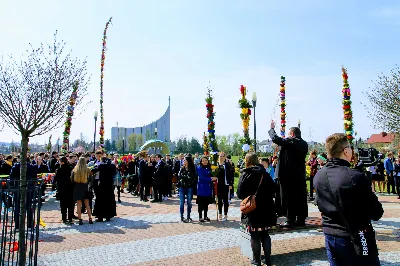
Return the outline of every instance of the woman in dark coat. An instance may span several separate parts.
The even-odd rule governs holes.
[[[104,217],[108,222],[112,217],[116,216],[116,206],[114,190],[114,182],[113,178],[116,173],[116,166],[110,162],[107,158],[103,157],[102,162],[94,172],[99,171],[99,184],[97,189],[96,198],[93,214],[93,216],[96,216],[97,218],[96,222],[103,222]]]
[[[268,228],[276,225],[277,218],[276,217],[275,207],[273,199],[275,191],[275,183],[262,166],[258,164],[258,159],[256,153],[248,153],[245,160],[246,168],[242,170],[238,186],[237,194],[238,198],[242,200],[257,193],[256,198],[256,209],[247,214],[242,214],[241,220],[251,235],[251,245],[253,252],[253,259],[252,264],[257,265],[261,265],[261,243],[263,248],[266,262],[263,262],[267,265],[271,265],[270,257],[271,253],[271,239],[268,233]]]

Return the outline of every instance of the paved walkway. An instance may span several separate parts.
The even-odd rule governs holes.
[[[126,193],[121,196],[122,203],[117,205],[118,217],[113,218],[111,222],[87,224],[87,214],[83,216],[86,223],[81,226],[77,225],[67,226],[60,222],[59,203],[54,198],[50,198],[42,207],[42,217],[47,226],[41,232],[39,247],[39,265],[63,266],[72,265],[98,266],[103,265],[194,265],[198,266],[229,265],[250,265],[249,259],[241,255],[239,244],[239,224],[240,212],[238,206],[240,201],[233,201],[229,211],[229,218],[227,222],[216,222],[216,207],[210,205],[210,212],[209,217],[215,220],[209,223],[198,224],[197,205],[193,204],[192,217],[195,223],[185,224],[180,222],[179,211],[179,200],[175,198],[162,203],[143,203],[137,198]],[[324,248],[324,239],[322,234],[312,227],[298,232],[281,232],[272,235],[272,261],[274,265],[328,265]],[[382,265],[400,265],[400,201],[392,196],[381,196],[380,199],[384,205],[385,213],[383,218],[375,224]],[[309,208],[310,220],[319,221],[320,215],[316,207],[310,203]]]

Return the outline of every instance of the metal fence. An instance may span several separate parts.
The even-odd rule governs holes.
[[[0,266],[18,265],[21,256],[20,256],[18,248],[21,243],[18,242],[20,230],[19,225],[19,221],[22,214],[20,211],[21,196],[20,181],[7,179],[0,179],[1,184],[0,188],[1,202],[0,208],[1,212],[0,224],[1,230],[0,255]],[[41,179],[36,179],[34,180],[27,180],[25,203],[26,210],[24,243],[26,248],[26,265],[37,265],[37,264],[40,218],[40,211],[42,203],[41,196],[42,196],[41,189]]]

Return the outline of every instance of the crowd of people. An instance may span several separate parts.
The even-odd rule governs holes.
[[[334,134],[328,137],[325,144],[327,153],[318,154],[312,150],[307,160],[308,145],[301,137],[301,130],[296,127],[289,129],[289,138],[280,138],[274,130],[275,124],[271,123],[270,137],[280,148],[278,157],[260,158],[254,153],[248,153],[240,170],[237,192],[237,197],[242,200],[241,206],[242,214],[241,221],[250,235],[253,254],[252,265],[271,264],[271,239],[268,231],[277,226],[277,217],[286,217],[286,221],[278,225],[283,228],[304,227],[308,213],[307,201],[313,201],[318,207],[322,216],[328,259],[331,265],[380,265],[371,220],[379,220],[383,214],[383,209],[375,194],[384,190],[387,183],[387,193],[400,194],[400,156],[395,160],[392,152],[388,153],[385,160],[380,154],[374,162],[365,162],[359,158],[350,145],[345,134]],[[160,154],[149,155],[144,151],[136,155],[130,155],[121,157],[117,154],[107,154],[99,150],[93,153],[79,154],[71,153],[59,155],[56,151],[51,154],[41,153],[30,155],[28,159],[27,177],[32,179],[43,173],[54,173],[53,189],[57,191],[56,198],[60,201],[61,218],[65,224],[72,224],[74,219],[83,225],[82,214],[87,212],[89,223],[93,223],[92,216],[97,217],[96,222],[110,221],[116,215],[116,204],[121,202],[121,193],[129,193],[143,202],[162,203],[176,194],[180,200],[179,212],[182,222],[189,223],[193,221],[191,214],[194,195],[196,195],[200,223],[209,222],[208,209],[210,204],[217,203],[218,220],[225,222],[228,218],[229,206],[233,193],[235,166],[230,157],[223,152],[219,153],[218,162],[211,167],[210,157],[187,154],[179,154],[173,158],[168,154],[164,157]],[[0,155],[0,175],[10,175],[11,179],[19,179],[20,161],[18,157]],[[354,239],[358,232],[369,234],[367,255]],[[307,192],[306,173],[307,165],[309,169],[310,187]],[[245,211],[252,197],[254,197],[254,205],[249,212]],[[264,252],[263,262],[261,258],[261,248]]]

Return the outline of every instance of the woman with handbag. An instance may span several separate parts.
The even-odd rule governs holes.
[[[275,205],[273,199],[276,188],[275,187],[275,183],[263,167],[264,166],[258,164],[258,159],[256,153],[248,153],[245,158],[245,169],[242,170],[238,185],[237,195],[239,199],[242,199],[240,206],[242,213],[241,221],[246,227],[251,237],[251,245],[253,253],[252,265],[261,265],[261,245],[262,245],[265,257],[265,261],[262,262],[268,265],[272,265],[270,260],[271,252],[271,239],[268,233],[269,228],[276,225],[277,219],[275,209]]]
[[[77,209],[78,215],[79,225],[83,225],[83,222],[81,218],[82,202],[84,202],[89,218],[89,224],[93,224],[92,218],[91,209],[89,205],[89,177],[90,171],[87,166],[85,158],[81,157],[78,162],[74,169],[73,168],[71,179],[74,184],[73,199],[77,201]]]

